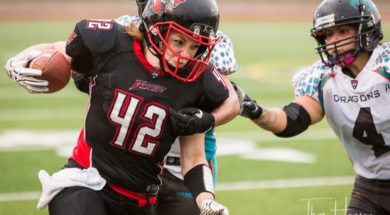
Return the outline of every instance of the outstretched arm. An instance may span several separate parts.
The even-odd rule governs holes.
[[[241,115],[251,119],[256,124],[264,129],[272,132],[281,137],[289,137],[294,136],[306,130],[309,125],[319,122],[323,117],[324,114],[322,109],[320,103],[311,97],[306,95],[298,97],[291,103],[283,108],[269,108],[258,105],[255,100],[251,99],[240,87],[236,85],[235,88],[239,98],[241,106]]]
[[[255,123],[261,127],[274,133],[280,133],[286,129],[288,121],[288,116],[285,109],[277,108],[272,108],[262,107],[263,111],[260,117],[252,120]],[[319,103],[315,100],[308,96],[303,96],[296,99],[292,102],[299,105],[304,109],[301,111],[306,111],[310,118],[310,125],[319,122],[323,117],[323,112]],[[296,116],[301,117],[298,112]]]

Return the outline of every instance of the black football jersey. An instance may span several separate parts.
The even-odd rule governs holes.
[[[72,68],[78,72],[92,77],[93,81],[90,91],[90,104],[85,123],[85,137],[92,150],[92,165],[98,169],[101,175],[111,183],[136,192],[143,192],[148,184],[160,184],[158,175],[161,171],[161,162],[177,136],[173,132],[169,116],[169,108],[180,109],[186,107],[197,107],[210,112],[228,97],[228,92],[219,74],[211,64],[205,72],[194,82],[187,83],[180,81],[169,75],[153,68],[144,57],[141,42],[130,37],[121,26],[112,21],[102,20],[83,20],[76,24],[75,29],[69,38],[66,49],[67,54],[72,57]]]

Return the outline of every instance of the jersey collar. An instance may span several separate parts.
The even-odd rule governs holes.
[[[149,63],[145,57],[144,53],[143,53],[141,41],[137,40],[134,39],[134,43],[133,48],[134,46],[134,51],[137,57],[141,63],[147,70],[148,71],[152,74],[156,74],[156,69]],[[158,75],[159,76],[163,76],[164,74],[162,70],[160,69],[159,68]]]

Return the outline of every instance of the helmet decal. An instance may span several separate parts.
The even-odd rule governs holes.
[[[335,25],[335,14],[331,14],[321,17],[317,18],[315,21],[315,27],[317,28],[321,26],[322,28],[326,28],[331,27]]]
[[[153,0],[153,8],[154,12],[160,15],[163,13],[173,9],[174,8],[175,8],[181,4],[186,2],[188,0]]]

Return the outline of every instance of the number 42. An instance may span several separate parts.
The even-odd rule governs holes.
[[[117,128],[114,137],[110,143],[116,146],[124,149],[130,133],[133,132],[130,142],[129,150],[144,155],[153,155],[159,143],[159,138],[163,132],[162,131],[164,125],[167,117],[167,108],[152,102],[148,104],[144,105],[143,111],[140,114],[140,109],[143,98],[131,94],[127,92],[122,92],[117,90],[108,115],[109,119],[112,123],[117,125]],[[133,128],[134,121],[137,117],[146,123],[139,123],[137,127]]]

